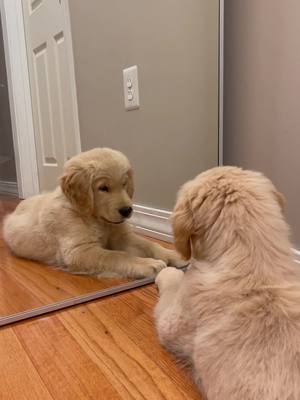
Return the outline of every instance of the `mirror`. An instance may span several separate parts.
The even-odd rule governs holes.
[[[65,162],[80,152],[99,147],[109,147],[122,152],[128,157],[134,172],[135,193],[134,198],[134,213],[130,221],[137,233],[172,249],[172,235],[169,218],[179,187],[201,171],[218,165],[221,137],[219,132],[220,64],[220,50],[219,1],[192,0],[188,2],[167,0],[150,2],[142,2],[137,0],[110,2],[95,0],[84,2],[80,0],[22,0],[29,79],[37,170],[37,183],[40,192],[54,190],[62,173]],[[128,279],[75,275],[41,263],[13,256],[0,235],[0,277],[1,289],[0,314],[3,324],[13,321],[5,317],[22,312],[21,318],[34,315],[30,310],[55,304],[55,308],[68,306],[87,299],[89,293],[97,297],[116,291],[149,283],[152,279]],[[14,210],[20,200],[9,191],[3,189],[0,180],[0,219]],[[7,158],[5,146],[0,143],[0,161]],[[1,81],[6,79],[5,68],[1,68]],[[15,152],[23,151],[15,145]]]

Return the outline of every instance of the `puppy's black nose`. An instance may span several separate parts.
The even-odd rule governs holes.
[[[120,209],[119,208],[119,213],[120,213],[122,217],[129,218],[131,215],[133,210],[132,207],[124,207]]]

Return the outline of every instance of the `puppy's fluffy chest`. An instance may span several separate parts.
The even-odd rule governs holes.
[[[96,220],[94,220],[89,226],[90,232],[95,239],[100,243],[103,248],[111,250],[115,248],[114,242],[120,238],[125,235],[126,231],[128,230],[127,223],[125,222],[121,224],[116,225]]]

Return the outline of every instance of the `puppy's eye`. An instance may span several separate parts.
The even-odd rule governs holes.
[[[104,185],[99,187],[99,191],[105,192],[109,192],[109,190],[108,186]]]
[[[123,187],[126,187],[127,185],[127,181],[123,183]]]

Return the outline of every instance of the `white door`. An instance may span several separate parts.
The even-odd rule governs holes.
[[[69,14],[67,0],[22,0],[29,71],[32,102],[39,181],[40,191],[53,189],[57,184],[57,178],[61,173],[65,161],[80,151],[80,142],[77,103]]]

